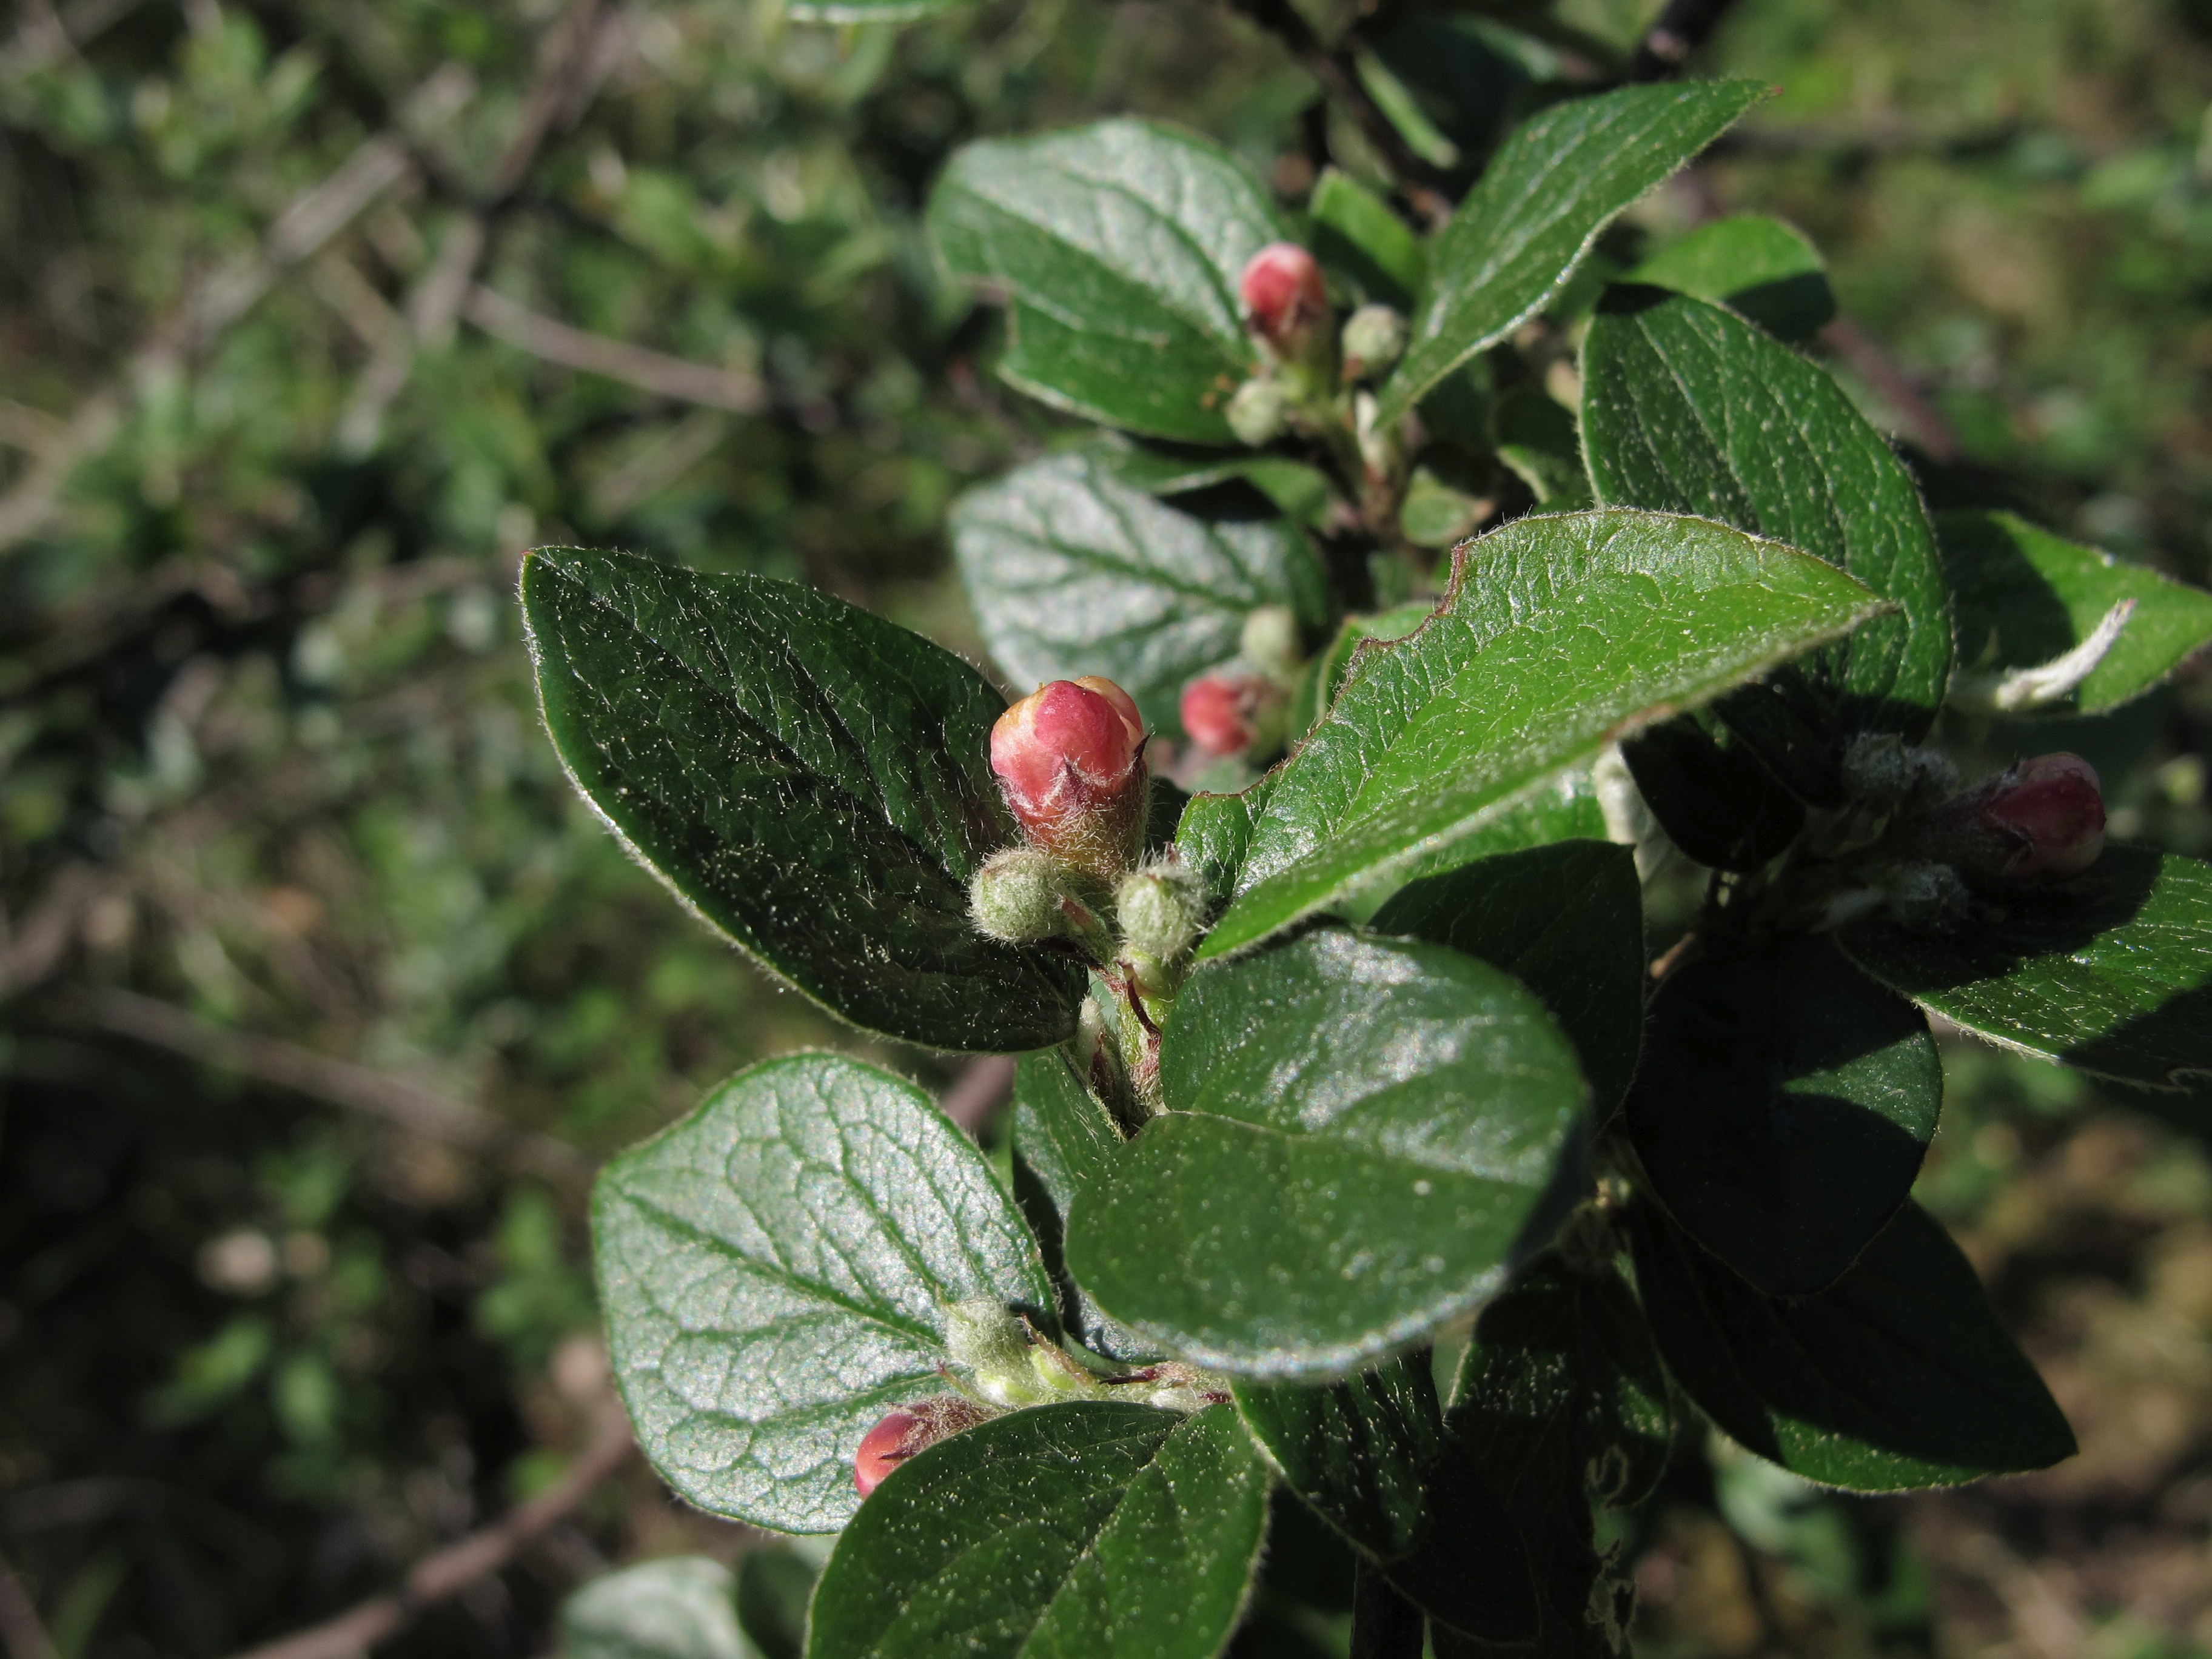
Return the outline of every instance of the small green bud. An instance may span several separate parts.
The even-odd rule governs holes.
[[[1406,320],[1396,310],[1383,305],[1370,304],[1355,310],[1345,323],[1341,335],[1343,374],[1346,382],[1355,382],[1395,362],[1404,350],[1407,338]]]
[[[1289,390],[1278,381],[1263,376],[1247,380],[1232,397],[1224,413],[1232,432],[1241,443],[1251,447],[1262,447],[1282,436],[1288,428],[1292,398]]]
[[[1278,678],[1291,678],[1302,664],[1298,623],[1291,611],[1281,605],[1263,605],[1247,614],[1240,638],[1240,656]]]
[[[1131,950],[1164,963],[1176,963],[1191,948],[1206,921],[1206,900],[1196,874],[1171,852],[1124,877],[1116,892],[1116,915],[1124,944]]]
[[[1009,1407],[1035,1403],[1037,1393],[1030,1355],[1030,1341],[1023,1323],[998,1302],[987,1298],[975,1298],[951,1304],[944,1309],[945,1347],[952,1364],[966,1372],[975,1393],[992,1404]]]
[[[1008,848],[992,856],[972,879],[969,911],[978,931],[991,938],[1012,944],[1029,944],[1067,935],[1071,931],[1063,904],[1066,896],[1063,878],[1055,861],[1042,850],[1030,848]]]

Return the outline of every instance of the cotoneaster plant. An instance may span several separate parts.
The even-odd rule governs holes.
[[[2044,1468],[2072,1452],[2069,1427],[1945,1232],[1909,1198],[1942,1103],[1929,1012],[2009,1048],[2155,1088],[2212,1072],[2212,868],[2107,841],[2096,774],[2063,752],[1962,781],[1930,734],[2042,709],[2100,712],[2149,689],[2212,633],[2212,600],[1998,514],[1929,515],[1910,470],[1794,339],[1824,294],[1812,250],[1771,220],[1722,220],[1574,303],[1567,287],[1607,222],[1740,117],[1759,86],[1636,86],[1554,106],[1508,137],[1445,228],[1424,237],[1351,179],[1328,173],[1296,218],[1224,150],[1175,127],[1127,120],[964,149],[938,185],[930,219],[945,264],[1005,300],[1008,380],[1102,429],[959,502],[951,531],[975,611],[1017,701],[935,644],[818,592],[605,552],[539,550],[521,583],[549,732],[578,787],[682,902],[804,993],[860,1028],[945,1050],[1021,1054],[1008,1174],[904,1079],[828,1053],[757,1065],[604,1174],[593,1225],[614,1364],[644,1449],[671,1486],[699,1507],[785,1534],[835,1534],[803,1638],[811,1655],[1218,1654],[1250,1609],[1274,1526],[1355,1559],[1354,1651],[1620,1653],[1634,1598],[1602,1516],[1650,1493],[1677,1444],[1711,1430],[1815,1483],[1881,1493]],[[1709,872],[1692,924],[1654,962],[1642,882],[1672,862]],[[1579,336],[1580,425],[1541,389],[1544,351]],[[599,1597],[692,1595],[720,1570],[695,1564]]]

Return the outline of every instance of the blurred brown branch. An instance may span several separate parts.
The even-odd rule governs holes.
[[[240,1654],[234,1659],[356,1659],[404,1628],[428,1607],[450,1597],[507,1565],[521,1550],[562,1521],[628,1459],[635,1445],[626,1413],[611,1392],[599,1408],[592,1438],[558,1482],[502,1519],[416,1563],[398,1590],[370,1598],[329,1621]]]
[[[0,1644],[4,1644],[9,1659],[57,1659],[55,1647],[26,1589],[6,1558],[0,1555]]]
[[[980,1056],[968,1062],[943,1095],[940,1104],[947,1117],[973,1134],[1011,1097],[1018,1061],[1012,1055]]]
[[[759,378],[741,372],[697,363],[606,337],[592,334],[532,311],[481,284],[470,289],[462,303],[461,316],[489,333],[552,363],[622,381],[658,396],[745,413],[757,413],[769,405],[768,387]]]
[[[515,1166],[556,1181],[575,1182],[587,1178],[591,1165],[576,1150],[549,1136],[517,1130],[481,1109],[374,1071],[280,1039],[227,1030],[171,1004],[124,990],[112,989],[98,994],[90,1004],[90,1023],[103,1030],[189,1056],[204,1063],[395,1123],[420,1134],[461,1147],[501,1155]]]

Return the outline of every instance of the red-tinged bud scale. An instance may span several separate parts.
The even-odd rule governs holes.
[[[1248,262],[1240,277],[1240,296],[1255,331],[1279,349],[1296,335],[1319,322],[1328,313],[1326,289],[1321,269],[1310,252],[1295,244],[1279,242],[1264,247]]]
[[[854,1456],[854,1486],[865,1499],[899,1464],[939,1442],[995,1414],[987,1407],[958,1395],[946,1395],[890,1411],[864,1437]]]
[[[2095,863],[2103,850],[2106,818],[2098,775],[2087,761],[2069,753],[2054,753],[2025,759],[2006,772],[1953,797],[1907,827],[1901,839],[1903,848],[1915,855],[1951,866],[1966,880],[1986,887],[2063,878],[2081,873]]]
[[[1188,682],[1181,696],[1180,712],[1184,729],[1195,746],[1214,757],[1243,755],[1257,747],[1272,747],[1279,732],[1285,697],[1280,687],[1266,675],[1235,671],[1213,671]]]
[[[1140,852],[1148,790],[1143,722],[1132,698],[1110,679],[1091,677],[1048,684],[1006,710],[992,729],[991,763],[1010,807],[1032,842],[1066,864],[1109,880],[1119,875]]]

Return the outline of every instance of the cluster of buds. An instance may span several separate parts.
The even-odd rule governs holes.
[[[1245,622],[1238,656],[1189,681],[1181,694],[1180,714],[1184,732],[1196,750],[1212,759],[1265,755],[1279,746],[1284,738],[1291,694],[1303,665],[1295,618],[1285,607],[1267,606],[1253,611]]]
[[[2098,774],[2086,760],[2062,751],[2032,757],[1905,822],[1891,839],[1895,850],[1952,869],[1967,885],[1990,890],[2081,875],[2095,862],[2103,850],[2106,817]]]
[[[1377,376],[1400,356],[1406,344],[1405,319],[1387,306],[1363,305],[1338,329],[1320,266],[1308,250],[1290,242],[1266,246],[1249,259],[1240,276],[1239,294],[1249,328],[1261,347],[1262,368],[1233,396],[1225,415],[1238,441],[1255,448],[1272,442],[1293,428],[1322,426],[1340,390]]]
[[[1230,1398],[1222,1378],[1173,1362],[1117,1372],[1094,1370],[995,1302],[980,1298],[945,1308],[946,1379],[960,1391],[896,1407],[874,1425],[859,1444],[854,1463],[854,1486],[865,1498],[900,1464],[948,1437],[1011,1410],[1071,1400],[1120,1399],[1188,1413]]]

